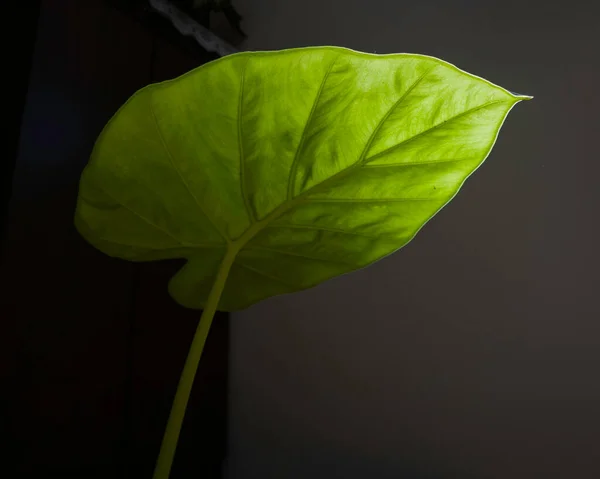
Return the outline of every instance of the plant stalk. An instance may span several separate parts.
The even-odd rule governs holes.
[[[152,479],[168,479],[175,454],[178,440],[197,369],[212,322],[215,313],[230,270],[237,253],[237,249],[229,247],[227,251],[217,273],[214,283],[210,292],[189,350],[188,354],[178,385],[166,427]]]

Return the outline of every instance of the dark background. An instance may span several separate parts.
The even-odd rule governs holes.
[[[175,32],[167,21],[138,6],[140,2],[51,0],[28,3],[27,8],[8,16],[20,33],[9,40],[20,48],[14,54],[14,97],[22,102],[8,117],[19,131],[7,139],[10,153],[2,158],[3,200],[10,199],[5,222],[0,280],[0,372],[2,379],[0,418],[3,471],[8,470],[7,478],[124,478],[151,477],[170,406],[185,357],[199,318],[199,312],[182,309],[169,298],[166,289],[168,278],[181,264],[177,262],[133,264],[106,257],[81,240],[72,223],[79,175],[86,163],[97,135],[118,107],[138,89],[150,83],[175,77],[215,57]],[[220,314],[214,321],[192,394],[171,478],[220,478],[225,457],[228,353],[228,316]]]
[[[331,477],[350,479],[600,479],[600,169],[598,113],[600,109],[599,2],[574,0],[568,2],[500,0],[295,0],[236,0],[248,38],[246,50],[277,49],[310,45],[338,45],[376,53],[406,52],[433,55],[516,92],[535,96],[511,111],[489,158],[466,183],[459,194],[402,250],[365,269],[332,280],[310,290],[267,300],[231,317],[229,464],[231,478],[260,479]]]

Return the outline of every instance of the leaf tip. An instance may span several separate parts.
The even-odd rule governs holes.
[[[524,101],[533,99],[534,97],[530,95],[520,94],[513,92],[509,92],[516,100],[520,101]]]

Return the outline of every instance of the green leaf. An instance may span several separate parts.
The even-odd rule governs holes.
[[[239,310],[270,296],[302,290],[333,277],[369,265],[408,243],[428,220],[455,195],[467,177],[484,161],[494,144],[503,121],[514,104],[529,97],[517,95],[436,58],[411,54],[373,55],[335,47],[316,47],[272,52],[252,52],[232,55],[205,65],[174,80],[149,86],[136,93],[113,117],[98,139],[89,163],[82,175],[76,217],[77,228],[90,243],[109,255],[137,261],[177,258],[189,260],[169,284],[170,294],[185,307],[203,308],[225,254],[231,266],[218,309]]]

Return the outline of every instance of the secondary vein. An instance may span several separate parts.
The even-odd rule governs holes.
[[[229,238],[219,229],[204,209],[201,203],[193,192],[176,164],[172,155],[165,141],[155,113],[151,95],[150,100],[150,108],[156,129],[162,145],[166,152],[170,162],[188,192],[194,200],[202,213],[206,218],[216,232],[228,243],[230,242]]]

